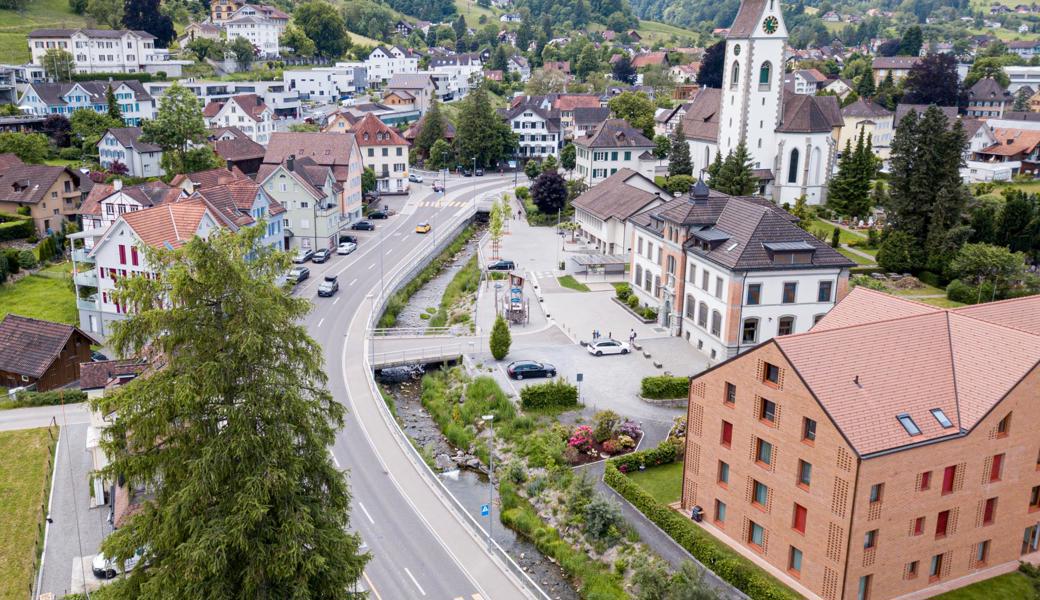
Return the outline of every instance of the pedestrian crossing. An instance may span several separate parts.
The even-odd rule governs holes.
[[[447,202],[434,200],[427,200],[419,203],[419,207],[425,207],[430,208],[434,207],[441,208],[450,207],[457,208],[461,208],[469,204],[465,201],[451,201]]]

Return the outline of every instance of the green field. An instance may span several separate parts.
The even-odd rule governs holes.
[[[653,496],[656,501],[666,505],[677,502],[681,499],[683,462],[675,462],[665,465],[649,468],[643,471],[635,471],[628,475],[630,479]]]
[[[559,283],[562,287],[581,292],[588,292],[589,288],[584,284],[578,281],[572,275],[565,275],[557,278]]]
[[[42,429],[0,432],[0,514],[4,515],[4,535],[0,537],[0,599],[6,600],[26,597],[34,576],[37,553],[36,542],[43,543],[41,526],[50,478],[51,457],[53,445],[51,431]]]
[[[876,263],[845,248],[836,248],[837,252],[856,263],[858,265],[864,266],[869,265],[873,265]]]
[[[493,22],[497,23],[499,18],[499,13],[489,8],[485,8],[478,5],[475,0],[453,0],[458,13],[464,16],[467,25],[474,28],[478,28],[480,16],[486,16],[488,22]]]
[[[79,324],[78,311],[72,286],[66,275],[71,268],[71,263],[62,263],[45,268],[39,273],[20,279],[16,282],[0,285],[0,318],[12,313],[28,317],[70,324]]]
[[[994,600],[999,599],[1036,600],[1037,596],[1032,587],[1028,578],[1020,572],[1016,571],[980,582],[937,596],[933,600]]]
[[[30,58],[27,35],[30,31],[40,28],[71,28],[84,27],[86,23],[84,17],[74,14],[69,7],[68,0],[29,0],[24,11],[0,10],[0,63],[19,64],[27,62]]]

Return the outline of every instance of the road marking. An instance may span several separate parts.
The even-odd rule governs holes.
[[[359,500],[358,504],[368,520],[369,520],[371,524],[375,524],[375,522],[373,518],[372,518],[370,514],[361,502]]]
[[[375,264],[376,263],[372,263],[368,268],[368,270],[370,270],[374,268]]]
[[[329,452],[334,464],[338,470],[340,468],[340,464],[337,458],[330,448]]]
[[[335,305],[338,301],[339,299],[338,295],[334,300],[332,304]]]
[[[324,319],[323,317],[322,319],[320,319],[317,325],[320,328],[322,326]]]
[[[358,278],[354,278],[348,285],[348,287],[350,287],[354,285],[358,280]]]
[[[377,600],[383,600],[370,578],[368,577],[367,572],[363,572],[363,576],[368,586],[374,594]]]
[[[409,577],[413,583],[418,589],[423,596],[427,595],[416,579],[412,574],[406,566],[404,570]]]

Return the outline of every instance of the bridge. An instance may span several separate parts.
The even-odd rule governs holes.
[[[378,369],[411,364],[425,364],[447,362],[460,359],[462,355],[480,350],[482,343],[487,339],[483,336],[471,335],[452,335],[447,328],[402,328],[398,329],[377,329],[369,332],[370,362],[373,369]]]

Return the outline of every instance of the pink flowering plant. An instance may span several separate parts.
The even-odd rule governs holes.
[[[576,427],[568,441],[568,446],[572,447],[581,452],[587,452],[591,449],[593,442],[593,432],[591,427],[587,425],[581,425]]]

